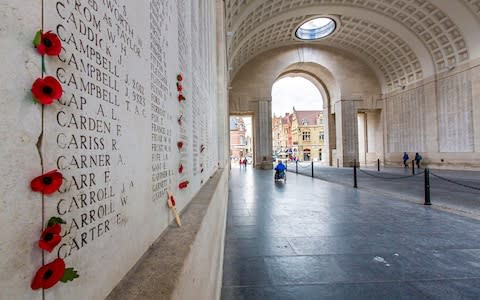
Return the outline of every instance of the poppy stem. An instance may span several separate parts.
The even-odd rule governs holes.
[[[41,56],[42,60],[42,79],[44,76],[44,74],[46,74],[45,60],[44,55]]]

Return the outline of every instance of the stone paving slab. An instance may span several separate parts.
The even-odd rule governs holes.
[[[431,200],[432,204],[442,209],[446,209],[461,214],[480,219],[480,171],[458,170],[450,170],[434,169],[430,172],[443,178],[440,178],[430,175],[430,184]],[[421,204],[425,202],[424,175],[424,169],[415,169],[415,176],[412,177],[412,168],[382,168],[379,173],[376,168],[362,168],[357,171],[357,180],[358,188],[373,191],[405,200],[412,201]],[[340,168],[320,166],[318,163],[314,163],[314,177],[327,181],[342,184],[348,186],[353,186],[353,168]],[[298,173],[311,177],[311,163],[307,162],[299,162]],[[288,166],[289,174],[296,171],[295,164],[291,163]],[[475,189],[468,188],[454,183],[461,184],[474,187]],[[445,180],[450,180],[456,182],[453,183]]]
[[[340,185],[289,173],[287,183],[273,181],[273,171],[261,171],[247,168],[247,170],[235,169],[231,171],[222,294],[222,299],[479,299],[480,276],[480,221],[415,203],[344,185]]]

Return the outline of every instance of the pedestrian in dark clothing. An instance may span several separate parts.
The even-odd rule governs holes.
[[[404,152],[403,159],[403,163],[405,168],[408,168],[408,163],[407,163],[409,159],[409,154],[408,156],[407,152]]]
[[[417,152],[415,155],[415,159],[414,157],[417,167],[418,168],[420,168],[420,161],[422,160],[422,156]]]

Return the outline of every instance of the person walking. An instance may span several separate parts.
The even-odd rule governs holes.
[[[405,168],[408,168],[408,164],[409,156],[406,151],[405,153],[404,151],[403,158],[403,163]]]
[[[422,156],[417,152],[415,155],[415,159],[414,157],[417,167],[418,168],[420,168],[420,161],[422,160]]]

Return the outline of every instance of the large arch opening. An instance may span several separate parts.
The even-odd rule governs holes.
[[[289,73],[281,76],[276,80],[272,86],[272,156],[275,161],[310,161],[321,162],[325,138],[325,128],[323,123],[324,117],[324,103],[323,97],[320,91],[309,76],[304,75],[300,73]]]

